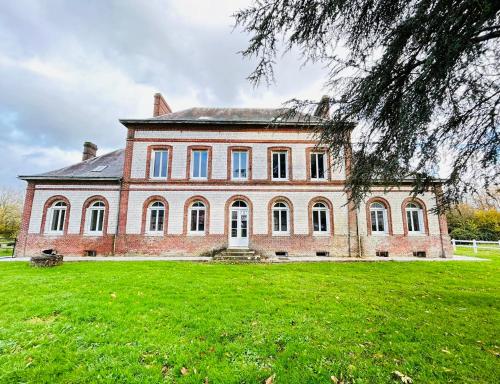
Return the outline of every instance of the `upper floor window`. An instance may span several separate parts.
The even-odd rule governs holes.
[[[168,150],[152,150],[152,159],[153,165],[151,168],[151,178],[166,178],[168,173]]]
[[[288,179],[288,166],[287,161],[288,155],[287,151],[273,151],[272,154],[272,179],[280,180],[284,180]]]
[[[205,226],[206,208],[204,204],[200,201],[196,201],[191,205],[189,217],[190,217],[190,221],[189,225],[190,233],[195,234],[205,234]]]
[[[288,235],[289,233],[289,218],[290,214],[289,212],[289,208],[287,204],[283,202],[275,203],[272,209],[273,225],[273,234],[277,234]]]
[[[147,232],[151,234],[162,234],[164,230],[165,214],[165,206],[162,202],[156,201],[151,204],[148,209],[148,227],[147,225],[148,230]]]
[[[248,151],[232,151],[232,179],[240,180],[244,180],[248,179]]]
[[[421,206],[417,203],[409,203],[406,207],[406,217],[407,221],[408,233],[413,234],[419,234],[424,232],[423,214],[423,210]]]
[[[67,208],[67,204],[62,201],[57,201],[51,206],[50,210],[50,214],[49,233],[63,233],[64,229],[66,214]]]
[[[207,179],[208,171],[208,150],[192,150],[191,169],[191,177],[201,179]]]
[[[329,222],[328,218],[329,214],[329,209],[323,202],[319,202],[314,204],[312,211],[313,230],[313,234],[324,234],[328,233],[329,229]]]
[[[102,234],[103,232],[104,221],[105,209],[105,204],[101,201],[96,201],[89,207],[88,212],[88,234]]]
[[[324,180],[326,177],[326,156],[324,152],[315,152],[310,154],[310,174],[312,180]]]
[[[371,230],[372,234],[384,234],[388,233],[388,227],[387,210],[384,204],[379,202],[375,202],[370,205],[370,210]]]

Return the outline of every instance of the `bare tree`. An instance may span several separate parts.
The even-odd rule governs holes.
[[[20,229],[22,212],[23,202],[23,194],[17,190],[6,188],[0,188],[0,236],[10,238],[17,236]]]

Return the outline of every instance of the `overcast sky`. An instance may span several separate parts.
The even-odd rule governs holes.
[[[255,64],[241,57],[238,51],[246,48],[248,36],[233,28],[232,13],[248,4],[249,0],[172,0],[126,1],[122,0],[66,1],[51,0],[41,1],[0,1],[0,140],[2,144],[3,160],[0,168],[1,186],[24,187],[24,182],[15,179],[18,174],[32,174],[59,168],[80,161],[83,142],[87,140],[97,143],[100,153],[124,147],[125,128],[118,122],[118,118],[138,118],[152,116],[153,93],[161,92],[174,111],[195,106],[274,107],[293,97],[317,98],[321,96],[323,75],[321,67],[301,67],[300,56],[292,54],[285,56],[276,66],[277,82],[274,86],[254,88],[246,79]]]

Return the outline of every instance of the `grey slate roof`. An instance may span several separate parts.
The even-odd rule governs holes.
[[[120,120],[123,124],[132,123],[195,123],[212,124],[217,123],[222,124],[226,123],[245,124],[295,124],[304,125],[318,123],[322,120],[312,115],[297,113],[292,116],[287,115],[287,109],[283,108],[205,108],[195,107],[147,119],[124,119]]]
[[[35,175],[22,175],[18,178],[25,180],[117,180],[121,179],[123,175],[124,157],[124,149],[120,149],[115,151],[63,168],[57,170]]]

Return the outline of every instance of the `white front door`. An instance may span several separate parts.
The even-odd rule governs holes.
[[[249,219],[248,208],[236,208],[232,207],[230,212],[229,235],[229,247],[248,247],[249,242],[248,237],[248,225]]]

